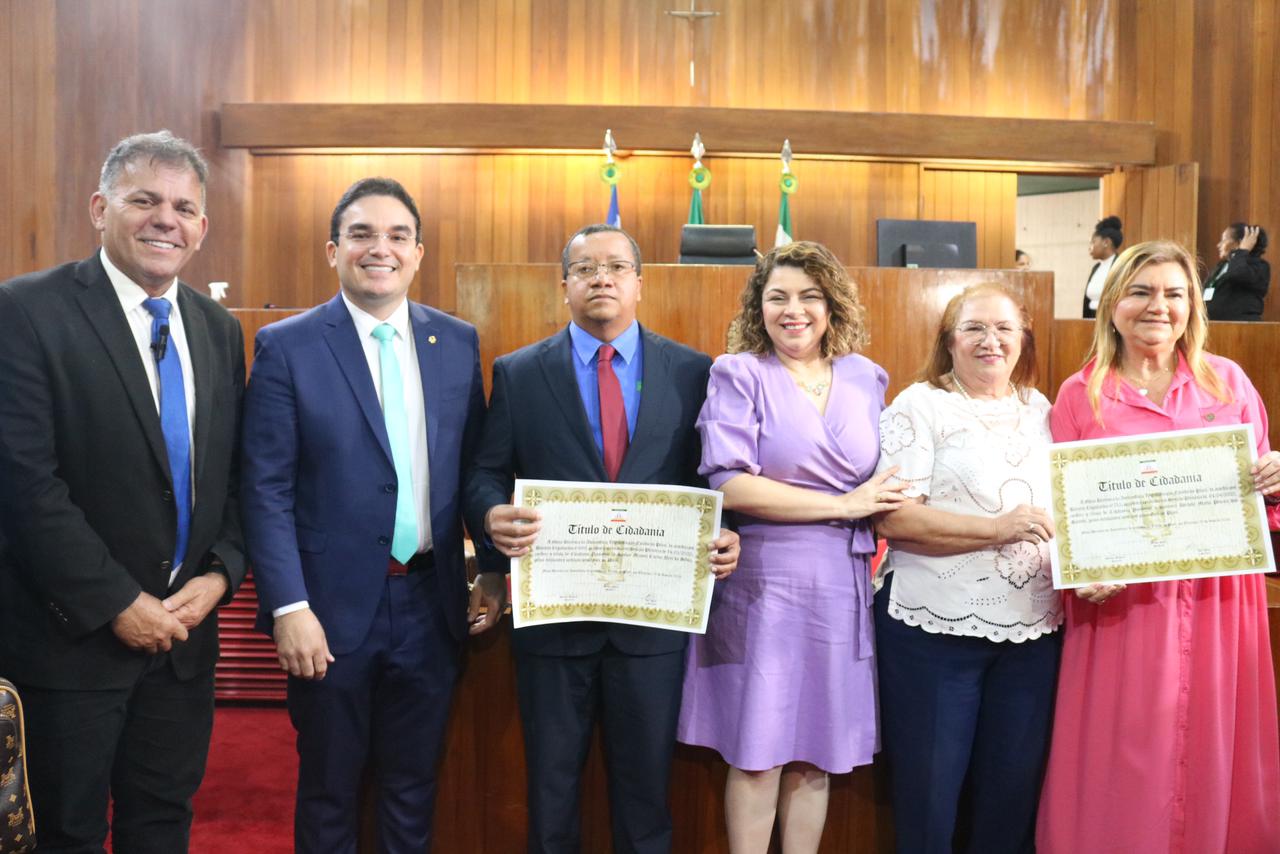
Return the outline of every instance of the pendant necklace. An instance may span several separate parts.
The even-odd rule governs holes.
[[[1173,372],[1170,369],[1160,368],[1156,374],[1148,382],[1144,384],[1139,380],[1120,370],[1117,371],[1123,378],[1127,380],[1138,393],[1145,397],[1149,395],[1150,386],[1160,379],[1165,374]]]
[[[791,373],[791,368],[786,368],[797,385],[810,395],[820,398],[830,386],[831,377],[830,372],[830,366],[828,366],[828,372],[826,380],[810,383],[796,377],[794,373]]]

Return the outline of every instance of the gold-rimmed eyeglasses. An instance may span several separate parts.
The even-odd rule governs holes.
[[[981,341],[986,339],[989,333],[994,333],[999,340],[1012,340],[1022,333],[1022,328],[1012,324],[999,323],[991,326],[981,323],[974,322],[961,324],[954,329],[956,333],[972,341]]]
[[[569,264],[567,268],[569,275],[579,280],[588,280],[602,273],[606,273],[611,276],[620,277],[635,272],[636,268],[634,262],[623,260],[615,260],[599,263],[592,261],[580,261]]]

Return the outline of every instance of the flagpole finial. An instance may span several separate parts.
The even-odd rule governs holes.
[[[699,133],[696,132],[690,151],[695,160],[695,165],[701,165],[701,159],[706,150]]]
[[[612,134],[611,129],[606,129],[604,140],[603,148],[606,158],[606,162],[610,163],[614,162],[614,152],[618,149]]]
[[[780,155],[782,163],[782,172],[786,173],[791,171],[791,164],[793,157],[789,139],[785,139]]]

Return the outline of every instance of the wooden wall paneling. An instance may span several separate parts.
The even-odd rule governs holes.
[[[7,48],[0,62],[0,91],[5,97],[5,113],[10,131],[0,131],[0,139],[8,137],[0,155],[0,203],[6,208],[0,215],[0,243],[8,244],[0,250],[0,279],[52,265],[56,259],[55,243],[59,230],[55,225],[57,159],[51,156],[56,144],[54,116],[58,98],[55,74],[58,56],[55,32],[55,11],[52,5],[28,2],[7,4],[0,14],[0,46]]]
[[[0,280],[23,270],[17,259],[19,238],[22,233],[13,216],[14,196],[17,187],[14,178],[14,159],[11,146],[4,146],[0,151]],[[0,8],[0,115],[5,119],[5,128],[20,129],[15,111],[29,107],[25,102],[19,108],[17,93],[13,89],[11,82],[18,53],[13,47],[12,30],[15,8],[11,3]],[[10,132],[11,137],[17,135]]]
[[[322,253],[331,209],[349,183],[364,175],[383,174],[402,180],[418,202],[423,218],[425,254],[413,295],[448,312],[455,309],[454,264],[550,262],[558,260],[565,240],[580,227],[605,218],[609,188],[597,177],[602,158],[596,155],[432,154],[369,154],[365,155],[275,155],[254,157],[250,210],[254,234],[271,234],[271,240],[251,240],[243,289],[232,288],[232,305],[310,306],[332,296],[337,282]],[[876,218],[914,218],[917,212],[917,168],[914,164],[807,160],[795,164],[802,185],[791,201],[797,238],[823,241],[847,264],[873,262]],[[692,161],[686,156],[627,157],[619,190],[623,224],[638,240],[645,261],[670,262],[677,259],[681,224],[685,223],[690,190],[686,179]],[[714,180],[704,199],[709,221],[753,224],[761,251],[771,247],[777,222],[779,164],[773,159],[708,157]]]
[[[1197,247],[1199,166],[1193,162],[1163,166],[1116,170],[1102,178],[1104,216],[1113,214],[1122,217],[1126,247],[1145,240],[1162,239],[1176,240],[1195,252]]]
[[[1002,5],[966,4],[939,6],[885,2],[842,4],[816,0],[779,4],[761,0],[704,0],[704,8],[721,11],[720,17],[696,25],[697,86],[688,84],[688,24],[663,14],[664,7],[648,0],[621,0],[606,4],[552,0],[486,0],[482,3],[370,0],[359,4],[275,0],[260,4],[255,25],[265,37],[255,56],[265,70],[254,100],[314,100],[477,101],[656,104],[743,107],[793,105],[816,109],[901,111],[942,114],[1090,118],[1106,110],[1115,72],[1108,71],[1126,52],[1116,49],[1117,4],[1077,0],[1067,6],[1047,0]],[[491,45],[515,48],[493,64],[496,74],[471,61]],[[380,79],[367,57],[383,49],[391,75]],[[334,54],[333,44],[362,44]]]
[[[1157,147],[1157,158],[1159,163],[1198,161],[1198,157],[1194,152],[1192,130],[1202,106],[1193,96],[1194,88],[1195,65],[1193,61],[1173,62],[1173,83],[1171,91],[1174,109],[1171,127],[1159,129]],[[1171,0],[1166,6],[1166,14],[1170,14],[1175,23],[1173,55],[1180,57],[1193,57],[1197,46],[1197,35],[1195,27],[1195,17],[1198,0]]]

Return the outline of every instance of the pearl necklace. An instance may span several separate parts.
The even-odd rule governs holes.
[[[948,374],[953,384],[965,399],[971,401],[975,400],[960,381],[953,370]],[[1008,392],[1011,396],[1016,393],[1015,386],[1010,382],[1008,386]],[[996,400],[1003,398],[992,398]]]

